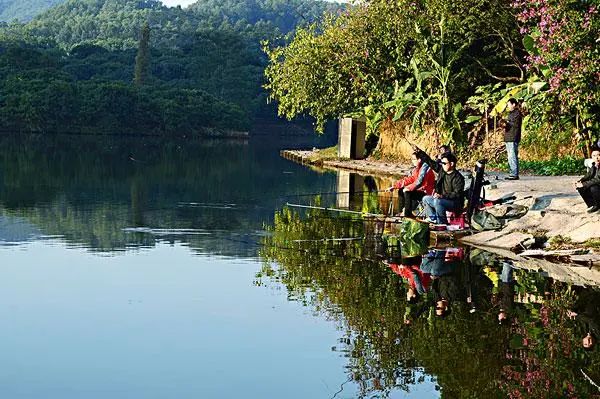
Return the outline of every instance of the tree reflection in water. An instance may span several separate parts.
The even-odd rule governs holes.
[[[287,288],[290,300],[300,301],[319,315],[336,320],[344,333],[334,349],[348,359],[347,374],[359,388],[361,397],[385,397],[397,390],[409,391],[411,386],[420,382],[428,375],[432,375],[443,397],[458,398],[529,397],[533,398],[598,397],[600,393],[592,383],[600,381],[600,350],[583,350],[582,339],[587,331],[598,337],[600,293],[597,287],[589,288],[577,287],[519,269],[519,264],[512,264],[480,250],[466,248],[450,250],[439,248],[417,258],[388,258],[389,250],[375,223],[349,218],[336,218],[322,211],[312,210],[300,213],[285,208],[276,212],[273,225],[266,227],[270,234],[263,239],[261,255],[265,261],[262,271],[257,276],[257,285],[282,284]],[[445,317],[437,317],[436,307],[442,299],[447,301],[449,311]],[[408,303],[406,292],[419,286],[420,295],[416,303]],[[362,240],[310,241],[336,237],[360,237]]]

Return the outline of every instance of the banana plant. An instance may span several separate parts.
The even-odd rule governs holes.
[[[462,110],[462,105],[453,103],[451,95],[453,84],[458,75],[453,74],[452,68],[462,55],[470,43],[466,43],[447,57],[446,50],[444,46],[444,18],[439,21],[440,33],[439,44],[430,45],[427,39],[422,39],[422,50],[419,54],[415,54],[410,61],[410,68],[413,73],[413,77],[408,79],[403,85],[396,83],[392,100],[383,104],[384,108],[392,111],[394,120],[410,117],[411,121],[411,130],[420,132],[426,121],[439,126],[441,130],[450,135],[443,141],[455,140],[454,133],[460,131],[459,115]],[[417,25],[417,32],[422,32]],[[427,69],[422,68],[427,65]]]

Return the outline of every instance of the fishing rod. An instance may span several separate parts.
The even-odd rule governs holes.
[[[338,238],[332,238],[312,239],[296,240],[292,240],[292,242],[297,243],[305,243],[312,242],[316,243],[321,242],[335,242],[350,241],[369,240],[374,238],[372,237],[342,237]]]
[[[326,207],[315,206],[309,205],[293,204],[288,202],[284,205],[291,207],[309,209],[321,210],[335,212],[354,214],[364,216],[381,217],[385,217],[385,215],[381,214],[364,213],[360,211],[355,211],[336,208]]]
[[[311,209],[352,214],[362,216],[364,220],[356,220],[340,217],[338,218],[332,217],[310,216],[317,218],[335,219],[346,220],[351,222],[362,223],[368,222],[392,224],[400,224],[407,220],[412,220],[418,222],[425,223],[424,221],[420,220],[416,217],[395,216],[382,214],[377,214],[365,212],[348,210],[336,208],[296,204],[286,203],[286,206],[308,209]]]
[[[251,206],[257,208],[271,208],[268,207],[252,204],[252,202],[272,200],[285,200],[291,198],[295,198],[319,196],[340,195],[348,195],[370,193],[383,193],[388,191],[387,189],[385,190],[375,190],[353,191],[341,192],[337,191],[329,192],[321,192],[283,195],[275,197],[242,199],[244,203],[235,203],[234,201],[219,203],[189,202],[179,202],[177,206],[181,208],[197,208],[220,209],[226,210],[229,209],[238,209],[242,207],[247,207]]]
[[[387,191],[389,190],[386,189],[382,190],[372,190],[356,191],[340,192],[336,191],[332,192],[319,192],[315,193],[297,194],[284,195],[279,197],[276,197],[275,199],[295,197],[317,196],[318,195],[330,195],[349,194],[353,194],[374,193],[378,193],[389,192]]]

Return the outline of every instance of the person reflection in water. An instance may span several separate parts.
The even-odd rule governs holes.
[[[513,267],[512,263],[508,261],[504,261],[502,264],[502,271],[500,277],[499,287],[501,295],[501,305],[497,316],[499,324],[507,324],[509,321],[509,315],[514,306],[514,288],[515,282],[513,276]]]
[[[436,316],[444,318],[449,315],[451,311],[451,302],[460,299],[464,296],[459,284],[456,273],[458,264],[464,257],[464,250],[461,248],[449,248],[445,249],[436,249],[430,250],[428,254],[423,257],[423,261],[421,267],[422,271],[431,275],[432,280],[432,289]]]
[[[585,350],[592,350],[595,346],[597,338],[600,334],[600,291],[593,289],[585,289],[576,287],[577,298],[572,309],[567,312],[568,317],[576,321],[583,330],[582,345]]]
[[[422,295],[425,295],[430,289],[431,281],[431,277],[428,273],[424,273],[420,268],[422,258],[420,257],[408,257],[400,259],[391,258],[386,262],[393,272],[402,277],[408,284],[406,295],[408,305],[416,305],[420,300]],[[415,317],[422,313],[419,309],[414,309],[411,307],[407,307],[407,312],[404,318],[404,323],[409,325]]]

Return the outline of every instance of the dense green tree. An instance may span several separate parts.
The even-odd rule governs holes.
[[[23,21],[27,21],[48,9],[64,1],[65,0],[0,0],[0,21],[11,21],[15,20]]]
[[[524,40],[529,50],[528,65],[549,83],[546,91],[537,102],[551,109],[555,117],[551,118],[543,112],[537,115],[536,122],[546,129],[552,129],[555,137],[559,137],[560,131],[571,130],[569,137],[575,134],[584,147],[585,156],[589,156],[588,149],[594,140],[600,137],[600,78],[600,48],[598,34],[600,27],[600,4],[596,1],[550,1],[540,2],[528,0],[516,0],[512,4],[519,13],[518,17],[525,35]],[[534,99],[532,105],[538,105]]]
[[[138,50],[135,61],[135,67],[134,82],[138,87],[148,82],[150,70],[150,51],[149,47],[150,37],[150,28],[148,23],[146,23],[142,26]]]
[[[29,130],[59,129],[59,119],[53,120],[52,104],[36,109],[36,90],[43,90],[43,81],[58,81],[72,89],[68,101],[74,114],[68,124],[73,129],[105,130],[119,126],[129,129],[134,126],[154,132],[197,131],[202,127],[247,130],[251,119],[256,116],[275,117],[272,105],[268,105],[262,87],[265,58],[260,49],[260,40],[267,38],[273,39],[307,20],[312,21],[324,11],[336,9],[337,5],[318,1],[300,0],[288,4],[282,1],[260,2],[244,0],[199,3],[190,9],[170,8],[155,0],[68,0],[37,17],[28,24],[11,23],[0,28],[0,61],[4,95],[0,99],[12,113],[0,111],[6,129]],[[145,89],[136,93],[129,88],[133,76],[136,83],[144,82]],[[152,34],[150,38],[140,38],[139,28],[146,23]],[[150,82],[144,77],[144,71],[153,76]],[[128,119],[124,112],[132,112]]]
[[[437,126],[441,131],[456,130],[457,109],[472,93],[473,87],[493,82],[520,81],[523,77],[522,60],[523,52],[518,41],[518,27],[510,5],[500,0],[470,0],[458,3],[449,0],[395,1],[372,0],[360,3],[347,13],[297,31],[290,44],[282,46],[265,46],[270,62],[266,71],[267,87],[273,99],[278,102],[280,115],[291,118],[305,113],[316,117],[321,127],[325,120],[352,113],[386,116],[396,114],[400,117],[418,117],[416,125],[424,123]],[[388,100],[398,100],[395,105]],[[382,109],[387,102],[387,109]]]

